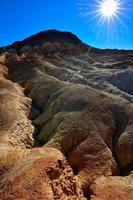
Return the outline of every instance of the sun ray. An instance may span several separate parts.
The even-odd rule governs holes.
[[[118,23],[121,23],[122,27],[123,25],[125,29],[129,29],[127,27],[119,17],[117,14],[115,14],[115,18],[120,22]]]

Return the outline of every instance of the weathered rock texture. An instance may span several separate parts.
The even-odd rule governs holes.
[[[133,175],[131,175],[127,177],[102,177],[96,180],[92,186],[91,187],[91,200],[113,200],[111,199],[120,200],[118,199],[127,200],[132,200],[133,196]]]
[[[10,46],[6,47],[0,57],[0,112],[0,128],[1,132],[0,139],[0,199],[5,200],[26,199],[54,199],[68,200],[75,199],[108,200],[133,200],[133,179],[132,175],[133,167],[133,84],[133,65],[132,61],[133,51],[103,50],[99,50],[86,45],[71,33],[54,31],[46,31],[33,36],[21,42],[17,42]]]
[[[15,167],[10,170],[10,172],[3,176],[3,178],[0,184],[0,199],[5,200],[12,200],[23,199],[30,200],[30,199],[34,200],[38,199],[47,200],[55,199],[56,200],[60,199],[63,200],[74,200],[79,199],[83,200],[85,199],[82,194],[78,180],[73,175],[72,171],[68,165],[64,157],[60,152],[55,149],[38,148],[38,149],[34,148],[26,158],[22,160],[17,162]]]

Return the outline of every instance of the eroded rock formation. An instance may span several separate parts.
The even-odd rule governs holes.
[[[121,200],[133,200],[133,178],[132,174],[133,168],[133,107],[132,103],[133,99],[132,93],[133,89],[133,65],[132,61],[133,51],[103,50],[99,50],[91,47],[81,42],[77,37],[70,33],[54,31],[46,31],[33,36],[21,42],[17,42],[10,46],[6,47],[1,54],[0,59],[0,99],[1,103],[0,108],[0,128],[1,132],[0,139],[0,199],[4,200],[29,199],[53,199],[69,200],[73,199],[110,200],[120,199]]]

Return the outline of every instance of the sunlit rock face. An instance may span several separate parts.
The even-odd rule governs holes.
[[[78,199],[105,200],[109,199],[132,200],[133,196],[132,174],[133,168],[133,95],[133,51],[104,50],[96,49],[83,43],[74,34],[52,30],[40,33],[28,38],[21,42],[16,42],[12,45],[4,48],[1,52],[0,59],[0,128],[1,132],[0,137],[0,199],[5,200],[29,199],[72,200]]]

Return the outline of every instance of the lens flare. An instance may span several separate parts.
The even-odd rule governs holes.
[[[106,36],[107,40],[108,43],[111,44],[111,41],[118,41],[121,36],[120,33],[120,28],[126,35],[128,32],[128,28],[124,22],[128,15],[127,13],[131,10],[133,10],[132,7],[133,6],[128,7],[126,6],[130,6],[126,3],[126,0],[78,0],[78,5],[80,12],[80,16],[86,18],[86,23],[89,23],[89,25],[92,31],[91,32],[95,34],[95,40],[99,40],[98,39]]]

